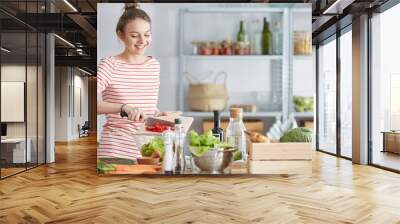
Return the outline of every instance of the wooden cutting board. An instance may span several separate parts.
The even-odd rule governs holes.
[[[181,119],[184,132],[186,133],[189,131],[190,127],[194,120],[193,117],[187,117],[181,116],[175,115],[177,116],[165,116],[146,118],[149,120],[146,120],[146,125],[150,125],[158,121],[172,126],[174,125],[174,121],[176,118],[180,118]],[[147,131],[145,130],[145,126],[143,126],[141,130],[138,130],[136,134],[141,135],[161,135],[162,133],[153,132]]]

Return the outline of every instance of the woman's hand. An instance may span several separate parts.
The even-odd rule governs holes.
[[[137,122],[144,122],[145,118],[145,116],[144,112],[140,109],[129,105],[124,105],[122,109],[122,111],[126,113],[128,116],[128,120],[134,121]]]

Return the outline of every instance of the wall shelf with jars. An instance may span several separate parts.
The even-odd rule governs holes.
[[[272,7],[268,4],[243,4],[243,7],[214,7],[182,9],[180,13],[179,68],[180,75],[179,94],[179,108],[185,115],[197,117],[212,117],[211,109],[212,105],[203,111],[193,111],[187,97],[192,84],[214,84],[216,74],[225,73],[227,79],[216,81],[220,84],[225,84],[228,95],[226,105],[223,109],[222,115],[227,114],[231,105],[245,108],[244,118],[270,117],[278,119],[284,117],[288,117],[292,96],[290,91],[293,54],[293,32],[291,15],[293,8],[287,7]],[[199,81],[195,83],[188,81],[187,74]]]
[[[185,59],[190,60],[281,60],[283,59],[282,55],[233,55],[229,56],[223,55],[207,55],[209,56],[203,55],[184,55]]]

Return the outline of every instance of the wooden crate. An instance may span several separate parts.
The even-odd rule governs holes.
[[[308,175],[312,174],[312,161],[310,160],[301,160],[295,161],[297,160],[290,161],[286,160],[268,161],[254,161],[250,160],[249,163],[249,173],[254,174],[279,174],[283,175],[300,174],[304,174]]]
[[[314,151],[311,143],[248,143],[249,157],[249,172],[257,174],[311,174],[312,170],[312,162]]]

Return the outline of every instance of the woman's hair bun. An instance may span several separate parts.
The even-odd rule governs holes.
[[[125,10],[128,10],[135,9],[139,8],[139,4],[137,3],[126,3],[125,6]]]

